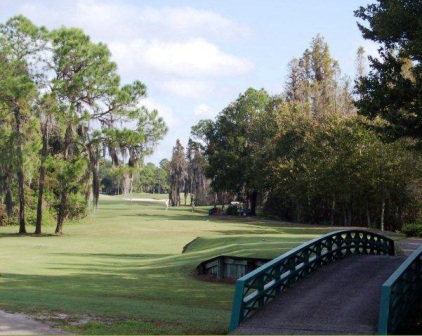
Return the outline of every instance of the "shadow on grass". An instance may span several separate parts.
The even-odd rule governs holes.
[[[65,253],[52,253],[55,255],[69,256],[76,257],[95,257],[102,258],[123,259],[135,259],[156,258],[162,258],[171,256],[175,256],[171,254],[117,254],[95,253],[71,253],[73,254]]]
[[[161,218],[169,221],[176,220],[181,221],[179,220],[188,221],[195,221],[208,219],[208,216],[203,215],[201,214],[193,216],[192,214],[174,213],[153,214],[147,213],[137,212],[139,213],[125,214],[125,216],[130,217],[137,217],[148,218],[148,220],[156,220]]]
[[[199,334],[222,333],[227,329],[233,288],[225,286],[204,284],[198,281],[191,276],[193,258],[170,257],[164,264],[150,260],[151,267],[137,264],[132,255],[99,254],[96,256],[106,261],[109,255],[112,259],[99,265],[92,261],[92,255],[80,253],[61,254],[77,263],[63,262],[52,268],[55,275],[2,273],[0,293],[2,297],[2,307],[9,309],[35,313],[44,310],[68,315],[68,323],[73,322],[81,315],[89,315],[97,322],[106,321],[112,317],[122,323],[131,320],[155,322],[151,329],[143,331],[153,334],[192,333]],[[85,333],[90,327],[86,321],[72,330],[78,333]],[[94,331],[99,334],[107,334],[107,323]],[[123,326],[120,332],[125,335],[133,332]],[[122,258],[122,262],[116,262],[115,257]],[[170,328],[175,323],[181,328]],[[90,262],[82,261],[91,256]],[[143,329],[137,329],[137,334]]]
[[[62,235],[54,234],[43,234],[25,233],[0,233],[0,238],[21,237],[33,237],[38,238],[55,237],[59,237]]]

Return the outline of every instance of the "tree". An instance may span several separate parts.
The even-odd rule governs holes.
[[[294,58],[288,65],[288,72],[284,94],[286,101],[296,103],[296,105],[311,115],[316,119],[321,119],[333,114],[339,114],[348,115],[352,110],[353,105],[350,90],[350,81],[347,76],[341,76],[341,71],[338,62],[332,58],[329,50],[329,46],[321,35],[318,35],[311,40],[310,48],[305,50],[301,58]]]
[[[155,172],[157,168],[153,163],[149,163],[144,166],[141,169],[138,175],[138,181],[136,181],[137,189],[140,192],[154,192],[156,180],[155,177],[156,176]]]
[[[152,153],[154,147],[167,131],[165,123],[156,110],[149,111],[140,104],[146,93],[146,86],[139,81],[121,86],[116,66],[107,47],[101,43],[93,43],[82,30],[75,28],[62,28],[48,32],[45,28],[36,26],[23,16],[17,16],[0,25],[0,199],[7,204],[0,209],[10,217],[14,216],[15,198],[19,201],[18,223],[20,233],[26,233],[26,220],[25,209],[29,210],[29,217],[33,217],[36,203],[36,234],[40,234],[43,221],[43,211],[45,207],[57,214],[56,233],[61,233],[64,220],[79,217],[87,213],[91,203],[97,206],[100,189],[100,172],[101,156],[106,154],[107,148],[114,167],[129,190],[133,176],[143,165],[144,157]]]
[[[367,76],[362,77],[360,82],[356,86],[356,91],[360,97],[356,104],[361,114],[373,119],[379,116],[388,122],[384,129],[393,137],[410,136],[418,139],[422,138],[422,27],[419,20],[422,15],[422,3],[418,0],[380,0],[375,3],[358,9],[354,15],[365,22],[358,24],[364,38],[380,44],[378,58],[369,57],[371,71]]]
[[[68,213],[68,195],[75,192],[74,179],[82,181],[84,172],[88,167],[91,151],[86,156],[85,145],[89,137],[89,124],[96,112],[96,107],[100,99],[110,93],[119,84],[119,79],[115,71],[117,66],[110,60],[110,53],[105,45],[92,43],[89,37],[79,29],[63,27],[50,33],[51,42],[53,51],[53,60],[51,68],[55,76],[52,91],[60,102],[60,121],[63,128],[62,148],[61,155],[64,164],[59,166],[61,170],[62,183],[60,187],[56,233],[61,233],[64,220]],[[79,172],[80,176],[75,176],[75,172]],[[83,161],[86,168],[82,170]]]
[[[184,148],[181,143],[179,139],[177,139],[176,144],[173,148],[172,158],[169,164],[170,188],[169,198],[172,206],[180,206],[180,194],[184,189],[185,184],[187,181],[187,165],[188,165],[184,151]]]
[[[158,116],[158,111],[154,110],[150,111],[140,105],[142,100],[146,95],[146,86],[137,80],[130,85],[125,85],[113,95],[109,97],[106,104],[110,110],[104,115],[109,117],[100,119],[102,124],[109,154],[111,158],[113,167],[122,173],[122,181],[124,194],[130,194],[132,187],[133,176],[136,175],[139,169],[143,164],[144,157],[152,153],[154,147],[159,140],[163,138],[167,131],[167,127],[163,119]],[[132,123],[136,123],[136,128],[130,127]],[[123,127],[117,127],[119,121]]]
[[[250,88],[243,94],[239,95],[238,99],[225,108],[218,116],[213,126],[211,123],[202,123],[203,134],[206,138],[205,142],[208,143],[205,154],[209,164],[206,170],[206,176],[212,180],[211,185],[214,191],[230,191],[236,193],[243,193],[248,194],[253,192],[255,178],[253,173],[249,170],[252,166],[253,157],[252,152],[253,145],[252,130],[254,124],[259,115],[266,113],[265,107],[271,98],[265,90],[257,90]]]
[[[26,122],[31,119],[32,101],[37,94],[35,82],[36,72],[36,66],[34,65],[45,44],[45,40],[43,38],[44,30],[35,26],[27,19],[22,16],[17,16],[7,21],[6,24],[0,26],[0,45],[2,72],[0,79],[0,100],[4,109],[13,116],[14,121],[12,126],[13,132],[12,137],[16,155],[16,168],[18,184],[19,212],[18,217],[19,229],[19,233],[26,233],[25,207],[24,170],[24,161],[23,154],[25,142],[24,131]],[[7,178],[6,182],[11,182]]]
[[[189,139],[187,156],[188,162],[188,183],[189,185],[187,189],[195,199],[195,205],[205,205],[210,204],[210,180],[205,176],[205,172],[207,165],[205,158],[201,150],[201,144],[190,139]]]

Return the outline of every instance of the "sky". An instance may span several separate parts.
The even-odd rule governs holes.
[[[362,45],[368,54],[375,54],[377,46],[363,39],[357,26],[353,11],[375,1],[367,0],[143,0],[0,0],[0,23],[20,13],[37,25],[53,29],[61,26],[81,28],[93,41],[107,44],[117,65],[123,84],[140,79],[147,87],[147,96],[141,103],[148,108],[157,109],[169,128],[168,133],[155,149],[154,154],[144,160],[157,164],[164,158],[170,159],[173,147],[179,138],[184,145],[188,141],[191,127],[203,119],[212,119],[229,104],[250,87],[257,89],[263,88],[271,94],[282,93],[288,63],[292,58],[301,56],[313,37],[320,33],[329,45],[331,56],[339,62],[342,72],[353,79],[355,75],[355,61],[357,48]]]

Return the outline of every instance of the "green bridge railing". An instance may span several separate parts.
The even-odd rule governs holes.
[[[303,244],[274,259],[242,277],[236,281],[234,298],[229,333],[235,330],[244,319],[248,317],[255,311],[261,308],[286,288],[293,285],[319,268],[324,265],[349,255],[364,254],[377,254],[394,255],[394,241],[384,236],[366,230],[340,230],[325,235]]]
[[[378,334],[385,335],[394,333],[404,319],[412,305],[417,300],[422,298],[422,246],[421,246],[409,256],[381,287],[381,294],[380,309],[378,329]]]

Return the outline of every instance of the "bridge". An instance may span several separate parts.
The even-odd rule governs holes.
[[[231,322],[229,331],[235,334],[389,334],[394,332],[418,295],[422,295],[422,246],[409,256],[395,256],[394,241],[384,236],[366,230],[344,230],[331,233],[304,244],[271,261],[239,279],[236,283]],[[414,241],[403,247],[404,251],[416,248],[422,241]]]

